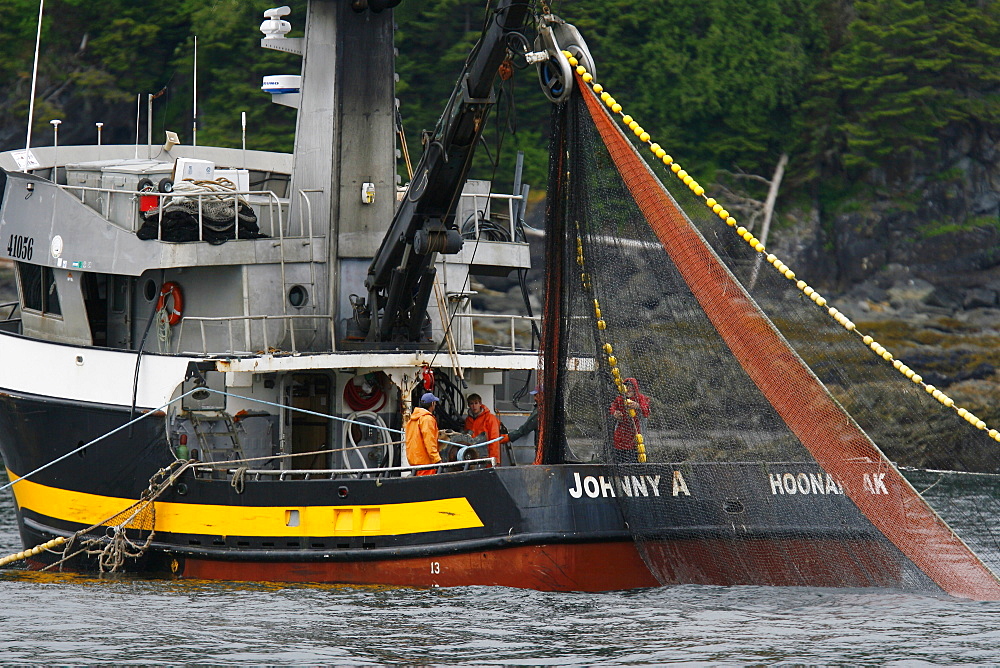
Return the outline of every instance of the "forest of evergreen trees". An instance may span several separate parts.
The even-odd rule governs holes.
[[[645,128],[703,183],[714,183],[720,173],[744,172],[769,177],[781,154],[790,156],[784,195],[836,200],[865,182],[902,187],[916,164],[935,159],[944,133],[965,129],[1000,139],[1000,4],[994,0],[728,0],[628,2],[621,0],[551,1],[551,10],[579,27],[594,54],[598,78]],[[297,73],[299,58],[258,47],[263,10],[275,4],[266,0],[168,0],[153,6],[128,0],[47,0],[45,9],[33,143],[51,143],[50,119],[61,118],[60,143],[95,143],[95,122],[103,122],[105,143],[131,143],[136,137],[136,96],[142,95],[142,137],[145,141],[145,95],[163,91],[155,102],[154,125],[158,139],[167,128],[191,142],[193,38],[198,37],[198,144],[240,145],[240,111],[249,115],[248,147],[287,151],[294,131],[294,111],[271,103],[259,89],[264,74]],[[491,4],[485,0],[404,0],[397,9],[398,95],[411,154],[419,155],[419,130],[433,127]],[[0,42],[0,150],[23,147],[39,0],[0,0],[5,39]],[[506,86],[490,142],[526,152],[526,180],[544,185],[549,109],[531,70],[525,70]],[[305,1],[291,1],[293,36],[302,34]],[[491,169],[483,158],[480,173]]]

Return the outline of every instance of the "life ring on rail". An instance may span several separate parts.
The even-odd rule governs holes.
[[[168,322],[169,326],[174,326],[179,323],[182,318],[183,310],[183,298],[180,286],[176,282],[170,281],[162,285],[156,307],[157,311],[163,310],[166,306],[166,301],[168,297],[172,297],[172,306],[169,313]]]

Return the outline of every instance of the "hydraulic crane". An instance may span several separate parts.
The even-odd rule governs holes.
[[[461,192],[468,175],[476,145],[480,141],[488,115],[495,103],[494,81],[503,62],[515,54],[537,65],[543,90],[555,103],[564,99],[572,83],[572,72],[558,42],[571,43],[570,51],[590,59],[585,44],[575,29],[552,15],[542,16],[534,52],[528,52],[528,42],[521,32],[530,14],[530,0],[501,0],[495,9],[488,27],[470,55],[435,130],[426,139],[423,153],[409,185],[384,238],[370,265],[365,283],[369,299],[356,310],[368,315],[367,343],[394,346],[420,343],[424,338],[426,311],[436,271],[434,266],[437,253],[458,254],[463,243],[455,218]]]

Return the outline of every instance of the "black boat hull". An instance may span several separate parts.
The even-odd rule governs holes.
[[[155,521],[125,530],[138,544],[156,529],[142,558],[125,560],[126,570],[196,578],[428,586],[497,585],[549,590],[601,591],[686,583],[852,586],[894,586],[912,577],[835,482],[814,464],[707,463],[610,465],[591,464],[535,465],[462,471],[415,477],[336,477],[318,474],[310,479],[284,479],[276,472],[244,475],[202,467],[189,468],[155,501]],[[20,529],[26,549],[100,523],[138,500],[154,475],[174,461],[163,435],[163,417],[155,415],[13,485]],[[0,449],[12,480],[35,470],[128,420],[128,410],[11,394],[0,395]],[[832,554],[866,554],[866,562],[833,571],[821,566]],[[93,556],[80,555],[59,567],[85,570],[99,567]],[[29,562],[39,569],[62,558],[60,552],[42,552]]]

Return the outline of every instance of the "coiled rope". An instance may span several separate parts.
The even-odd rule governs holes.
[[[126,558],[140,558],[147,551],[155,535],[155,500],[171,487],[180,475],[198,462],[194,460],[178,460],[153,475],[147,488],[135,503],[95,524],[74,533],[68,537],[58,537],[29,549],[0,559],[0,567],[16,562],[63,545],[60,559],[46,566],[41,570],[50,570],[83,553],[96,558],[101,572],[116,572],[124,565]],[[126,533],[126,528],[139,528],[135,524],[147,525],[150,532],[142,543],[134,542]],[[87,537],[87,535],[102,527],[106,527],[106,536]],[[117,520],[114,525],[108,524]]]

